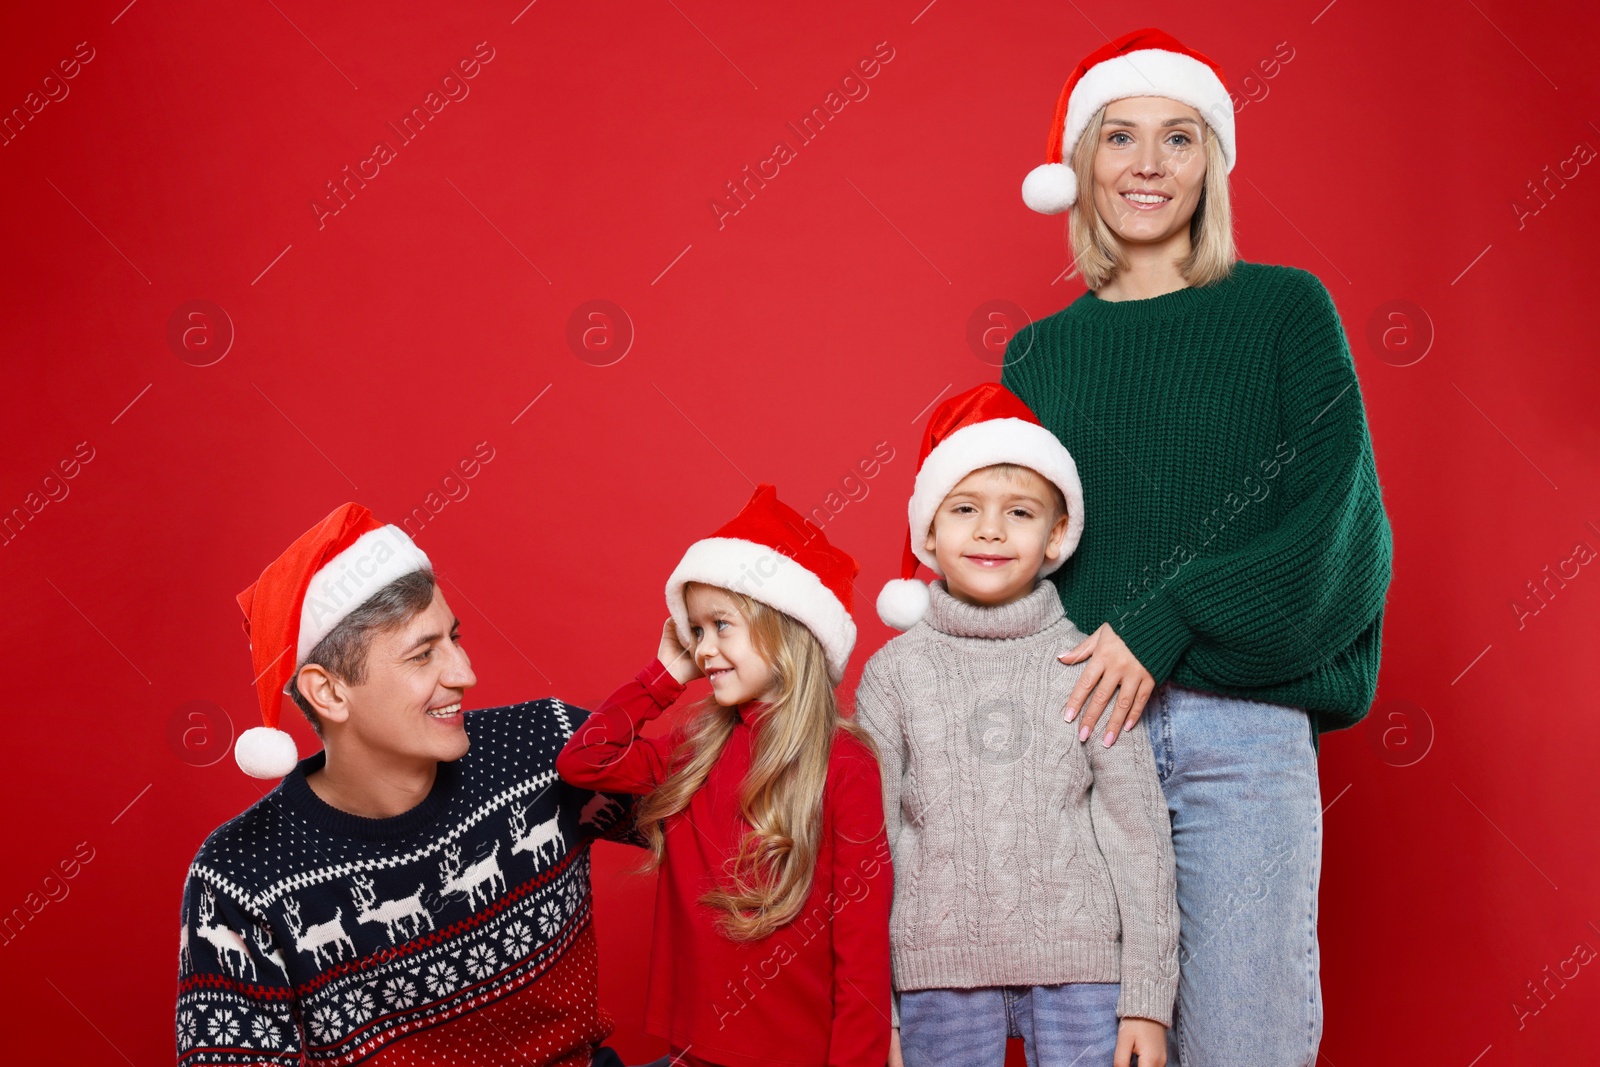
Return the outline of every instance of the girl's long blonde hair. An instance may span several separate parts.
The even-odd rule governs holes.
[[[765,937],[797,917],[810,894],[821,835],[823,797],[833,739],[842,729],[876,752],[872,740],[854,721],[841,715],[821,644],[807,627],[780,611],[731,589],[721,589],[737,606],[751,630],[753,649],[773,668],[775,697],[765,710],[739,796],[740,812],[751,827],[724,866],[725,881],[703,896],[702,902],[723,912],[718,925],[731,940],[750,941]],[[673,754],[670,775],[640,803],[635,822],[652,849],[644,870],[657,868],[665,858],[664,820],[686,809],[694,793],[704,784],[739,719],[734,708],[718,705],[710,695],[691,712],[684,741]]]
[[[1179,272],[1190,286],[1200,287],[1228,276],[1238,257],[1234,236],[1226,159],[1219,139],[1202,117],[1201,124],[1206,163],[1201,196],[1190,222],[1191,253],[1179,264]],[[1068,277],[1081,274],[1088,289],[1098,289],[1128,266],[1121,241],[1101,217],[1094,201],[1094,160],[1107,105],[1097,111],[1077,141],[1071,161],[1079,192],[1068,219],[1069,240],[1074,259]]]

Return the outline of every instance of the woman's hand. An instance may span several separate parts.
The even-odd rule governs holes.
[[[891,1043],[886,1067],[903,1067],[903,1062],[900,1043],[900,1028],[896,1026],[891,1029]]]
[[[1103,743],[1107,748],[1112,745],[1119,733],[1131,729],[1137,722],[1155,686],[1155,680],[1107,623],[1103,623],[1091,636],[1058,658],[1064,663],[1077,663],[1085,655],[1089,656],[1080,680],[1068,699],[1064,717],[1070,723],[1082,712],[1079,740],[1086,741],[1116,691],[1118,698],[1112,709]]]
[[[674,621],[669,617],[665,623],[657,655],[658,659],[679,684],[684,684],[702,674],[692,655],[683,646],[679,640]]]
[[[1114,1062],[1115,1067],[1132,1067],[1132,1057],[1137,1056],[1137,1067],[1165,1067],[1167,1060],[1167,1046],[1166,1027],[1157,1021],[1135,1017],[1124,1017],[1120,1022]]]

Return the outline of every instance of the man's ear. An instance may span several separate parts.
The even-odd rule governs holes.
[[[1064,513],[1057,519],[1050,532],[1045,548],[1045,557],[1052,562],[1060,558],[1062,546],[1070,520],[1070,516]]]
[[[299,691],[320,718],[328,722],[344,723],[348,718],[349,712],[343,685],[322,666],[314,663],[308,663],[300,668],[296,681]]]

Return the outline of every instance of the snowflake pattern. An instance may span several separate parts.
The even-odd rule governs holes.
[[[251,1026],[252,1041],[256,1047],[268,1049],[277,1047],[279,1040],[278,1020],[272,1016],[264,1015],[257,1015],[252,1019]]]
[[[542,934],[547,939],[551,939],[559,932],[565,917],[562,909],[556,900],[545,902],[540,909],[538,920]]]
[[[481,980],[487,978],[495,972],[497,959],[493,946],[488,941],[482,941],[469,948],[466,954],[466,969],[473,978]]]
[[[504,933],[503,948],[508,957],[519,959],[527,955],[533,945],[534,940],[532,932],[528,926],[518,919],[509,924]]]
[[[310,1026],[313,1037],[320,1042],[330,1042],[336,1040],[342,1033],[342,1020],[336,1008],[328,1003],[317,1008],[311,1015]]]
[[[177,1039],[180,1049],[187,1050],[194,1045],[199,1032],[199,1022],[195,1012],[185,1008],[177,1016],[176,1024],[177,1032]]]
[[[182,1065],[216,1052],[231,1060],[282,1057],[285,1049],[302,1048],[314,1058],[332,1051],[354,1052],[367,1037],[415,1028],[418,1012],[455,1006],[469,986],[492,1002],[525,983],[530,960],[572,928],[589,907],[588,850],[576,847],[563,860],[555,882],[540,880],[504,895],[501,905],[471,927],[450,929],[442,917],[436,936],[408,945],[384,936],[384,927],[353,926],[348,914],[333,932],[344,935],[331,943],[323,930],[322,953],[289,947],[298,944],[275,921],[255,932],[260,984],[276,993],[273,1001],[252,999],[237,983],[197,983],[181,992],[175,1015],[176,1042]],[[298,857],[282,875],[286,888],[307,897],[311,886],[327,882],[335,896],[349,872],[388,871],[354,846],[334,863],[311,854],[319,842],[313,840],[288,840],[284,851]],[[477,838],[505,840],[504,812],[473,810],[455,833],[466,845]],[[241,869],[226,848],[208,848],[195,860],[203,875],[249,881],[262,871]],[[347,963],[358,973],[328,976],[335,986],[295,985],[286,972],[280,985],[273,982],[291,961],[304,961],[310,951],[310,972],[321,974]],[[181,978],[204,971],[235,978],[238,964],[234,958],[205,956],[181,967]],[[507,715],[500,725],[504,738],[485,733],[483,744],[517,744],[521,760],[526,748]],[[418,880],[439,885],[431,868],[439,857],[430,854],[417,861]],[[377,895],[398,897],[415,882],[384,874],[392,884]],[[324,901],[313,910],[320,920],[337,904]],[[428,905],[435,910],[449,904],[434,891]],[[548,738],[543,725],[537,741],[558,745],[565,737]],[[495,779],[498,791],[523,784]],[[419,928],[434,916],[410,922]],[[272,949],[281,944],[287,960]],[[503,887],[490,884],[490,897]],[[213,891],[199,885],[192,893]]]
[[[386,1003],[392,1008],[403,1009],[412,1007],[416,1002],[417,988],[411,978],[401,975],[389,979],[383,986],[382,995]]]
[[[208,1021],[208,1034],[215,1042],[232,1044],[238,1040],[241,1032],[240,1021],[232,1010],[226,1009],[219,1009]]]
[[[429,965],[424,976],[425,983],[430,994],[436,997],[440,997],[453,990],[457,981],[457,973],[449,961],[441,959]]]
[[[345,994],[343,1004],[344,1010],[352,1025],[358,1025],[366,1021],[371,1015],[374,1009],[374,1001],[370,992],[364,988],[355,988]]]

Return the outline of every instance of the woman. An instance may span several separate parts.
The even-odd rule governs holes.
[[[1168,1058],[1181,1067],[1314,1064],[1322,1026],[1316,918],[1321,852],[1321,804],[1316,762],[1318,732],[1354,725],[1374,697],[1392,545],[1353,361],[1333,302],[1317,277],[1299,269],[1241,262],[1233,246],[1227,181],[1235,156],[1232,106],[1216,65],[1158,30],[1140,30],[1095,51],[1074,72],[1058,102],[1047,163],[1030,174],[1022,190],[1029,207],[1050,215],[1069,209],[1073,259],[1090,290],[1067,308],[1018,332],[1009,345],[1003,379],[1078,458],[1084,487],[1085,531],[1077,554],[1054,576],[1068,616],[1090,637],[1060,658],[1087,666],[1064,711],[1084,743],[1107,745],[1144,715],[1172,821],[1181,923],[1179,992]]]

